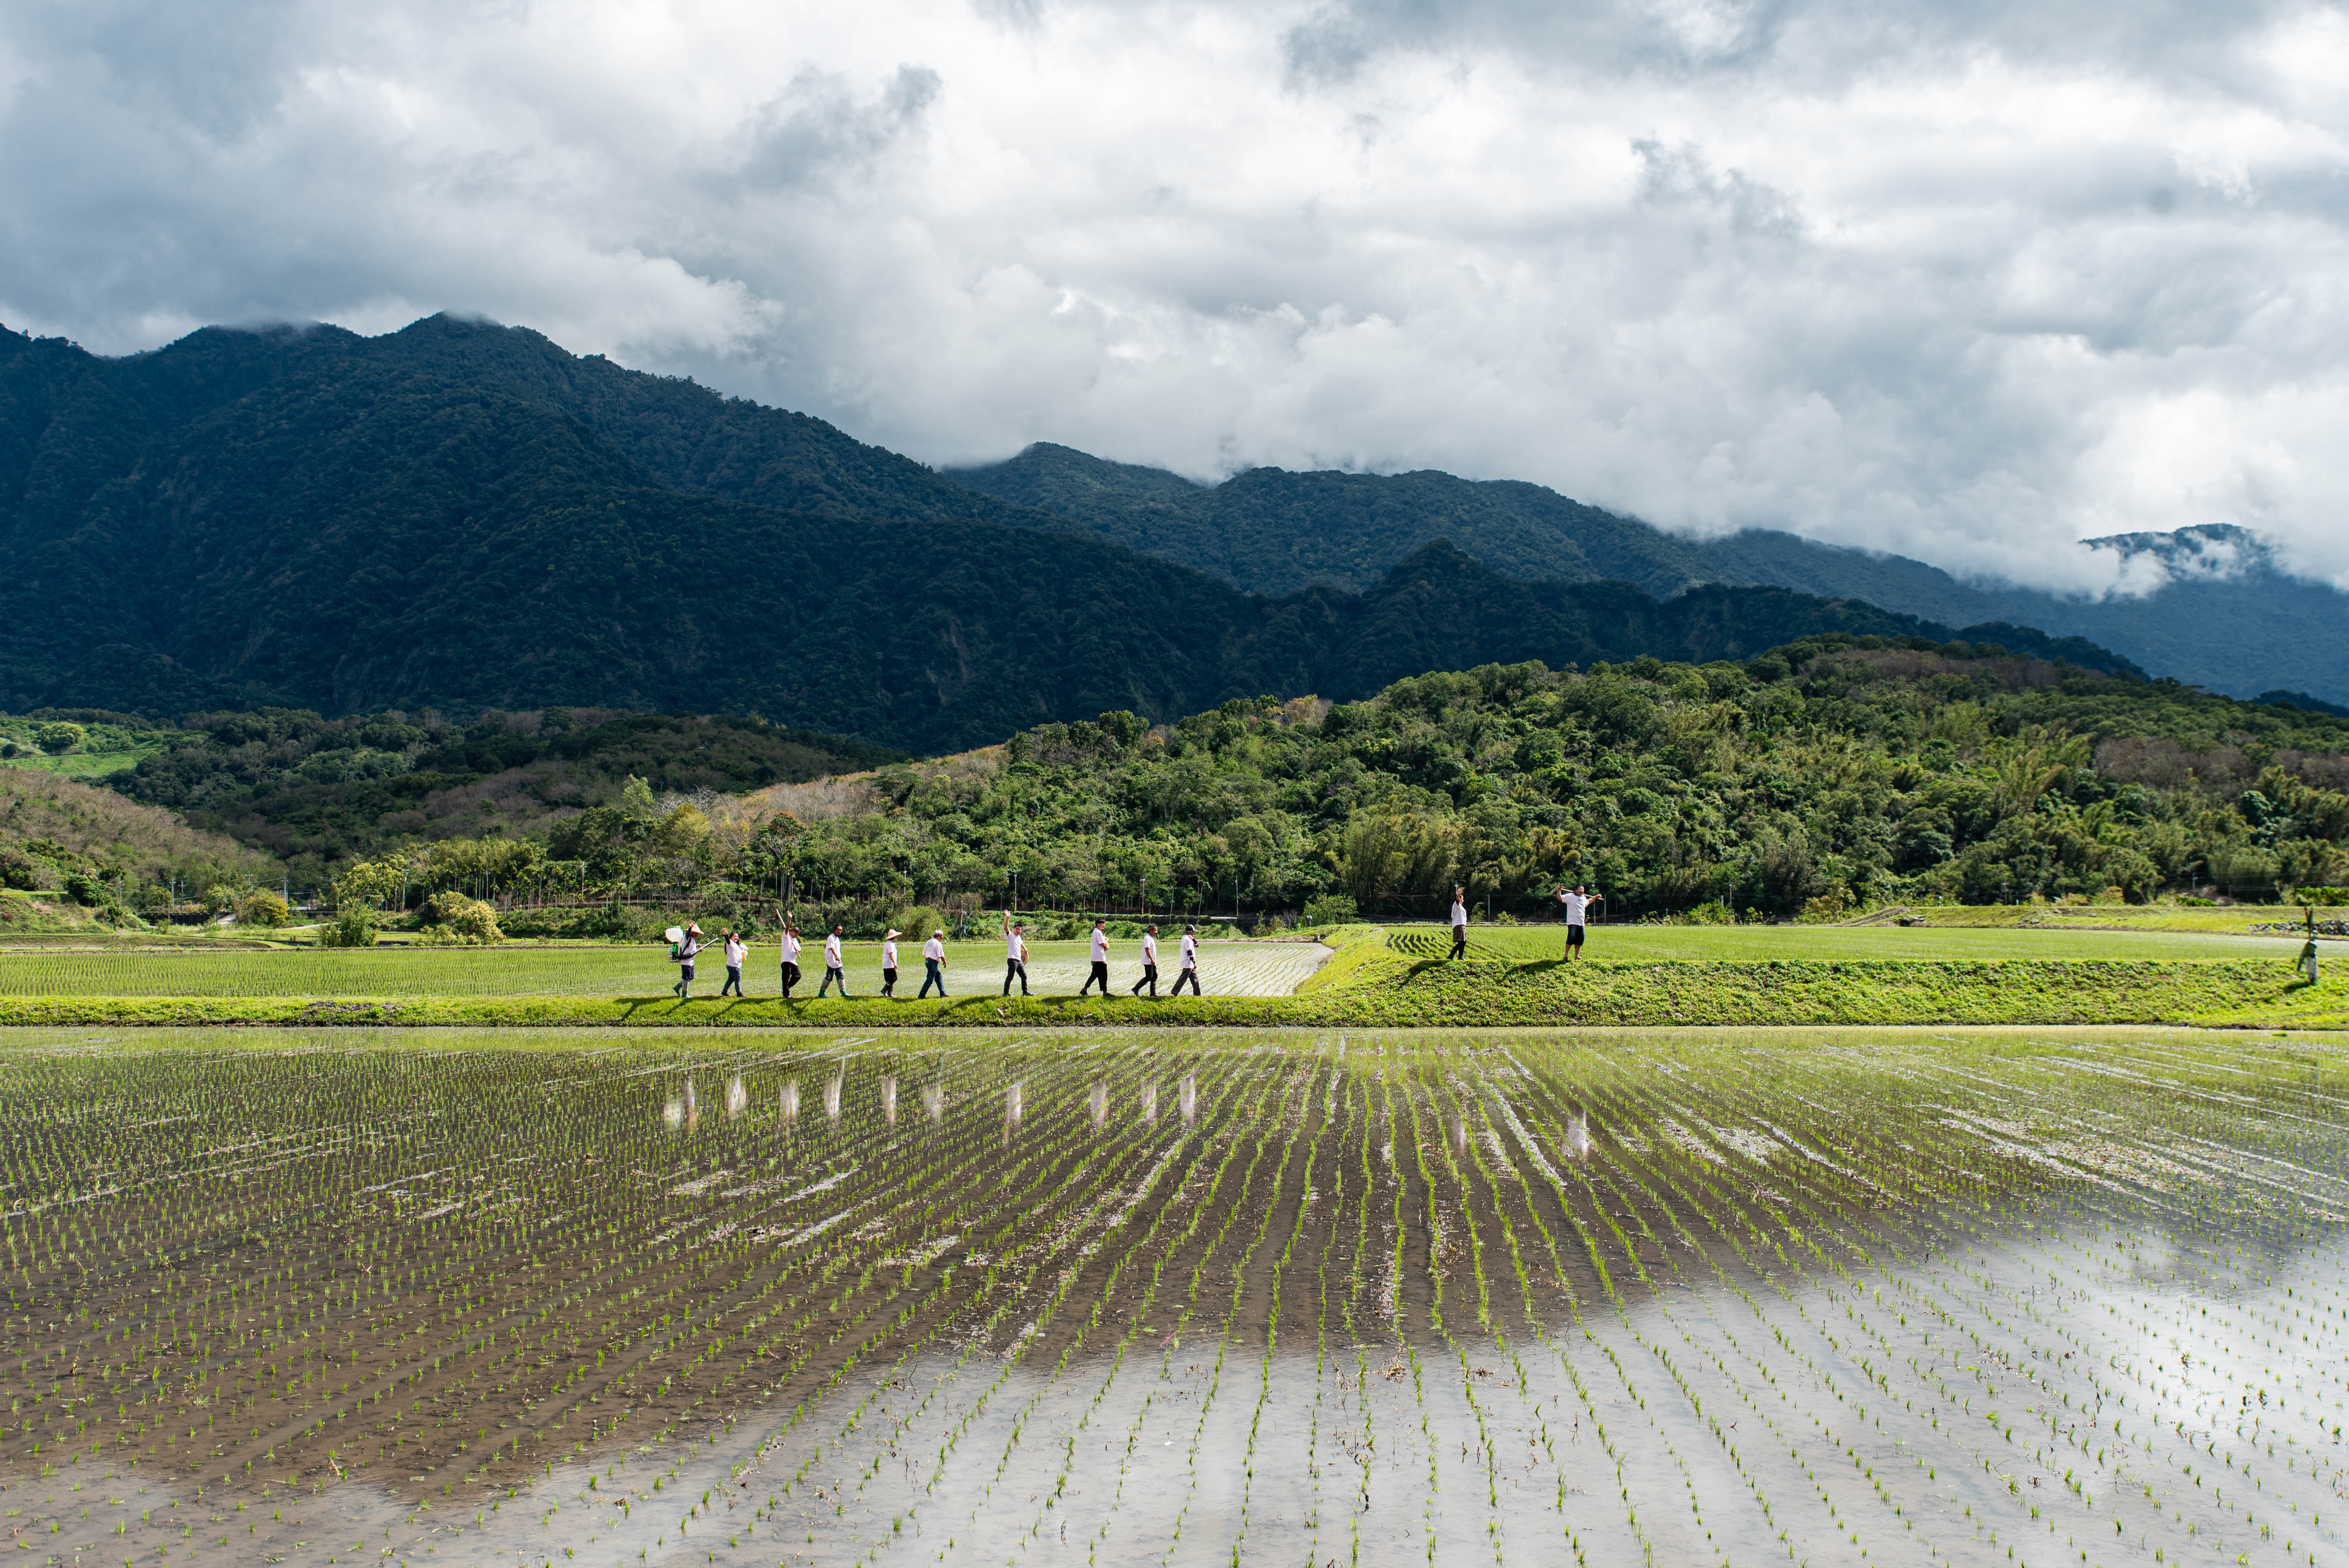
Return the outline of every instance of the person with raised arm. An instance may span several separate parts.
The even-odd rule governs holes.
[[[1013,922],[1008,909],[1003,916],[1003,926],[1007,967],[1002,993],[1008,997],[1013,978],[1019,979],[1023,997],[1031,994],[1025,964],[1028,954],[1024,936],[1024,924]]]
[[[896,940],[901,933],[894,927],[886,930],[883,944],[883,983],[881,995],[885,998],[893,998],[898,972],[898,958]]]
[[[1451,949],[1446,957],[1446,961],[1464,957],[1467,940],[1468,917],[1464,887],[1455,887],[1454,897],[1450,918],[1453,940]]]
[[[1571,892],[1560,885],[1556,890],[1556,895],[1563,911],[1567,924],[1567,932],[1563,961],[1571,961],[1578,958],[1584,942],[1588,909],[1590,905],[1603,902],[1603,896],[1588,893],[1585,885],[1577,885]]]
[[[844,927],[837,922],[827,937],[824,947],[826,972],[819,990],[819,999],[823,998],[836,982],[843,999],[848,998],[842,953],[842,943]]]
[[[1197,971],[1197,944],[1195,925],[1186,925],[1180,945],[1177,977],[1169,997],[1179,997],[1185,983],[1189,984],[1195,997],[1201,996]]]
[[[927,998],[934,984],[942,1001],[947,994],[944,981],[946,951],[943,928],[935,929],[922,950],[926,968],[926,975],[917,1000]]]
[[[1148,926],[1142,941],[1143,975],[1131,989],[1130,994],[1139,994],[1146,984],[1152,1000],[1157,1000],[1157,959],[1156,940],[1158,929],[1154,924]]]
[[[786,917],[780,942],[781,997],[790,1001],[793,987],[801,981],[802,974],[799,962],[802,948],[801,938],[792,920]]]
[[[1077,995],[1081,999],[1092,986],[1098,982],[1102,998],[1108,997],[1108,942],[1102,919],[1097,919],[1091,935],[1090,950],[1090,974]]]

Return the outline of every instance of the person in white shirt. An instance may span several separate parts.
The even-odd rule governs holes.
[[[946,953],[942,928],[934,930],[923,950],[926,969],[926,976],[917,1000],[926,998],[934,984],[942,1000],[947,995],[943,976]]]
[[[1003,928],[1005,939],[1007,968],[1001,994],[1008,996],[1012,980],[1016,975],[1020,984],[1023,996],[1031,994],[1025,965],[1027,951],[1024,937],[1024,925],[1012,922],[1006,912]]]
[[[799,959],[802,949],[802,941],[794,925],[787,918],[781,940],[781,985],[782,998],[790,1001],[792,989],[802,979]]]
[[[884,998],[894,998],[894,988],[897,979],[898,961],[896,940],[900,933],[896,929],[891,928],[885,933],[883,945],[883,985],[881,993]]]
[[[1156,944],[1157,928],[1154,924],[1148,927],[1142,940],[1143,976],[1131,989],[1130,994],[1138,994],[1146,984],[1152,1000],[1157,999],[1157,956]]]
[[[741,969],[748,950],[739,932],[730,929],[723,934],[724,952],[727,978],[720,993],[721,998],[730,992],[740,999],[744,994],[741,985]]]
[[[830,988],[837,982],[843,999],[847,997],[842,953],[843,925],[835,924],[826,940],[824,949],[826,972],[819,990],[819,999],[827,994]]]
[[[1577,959],[1584,941],[1588,909],[1592,904],[1603,902],[1603,896],[1587,893],[1584,885],[1578,885],[1569,893],[1562,885],[1555,891],[1568,923],[1564,961]]]
[[[1453,937],[1453,945],[1445,960],[1464,958],[1467,940],[1468,911],[1466,907],[1464,888],[1457,887],[1450,916]]]
[[[695,958],[708,944],[697,925],[688,924],[677,948],[675,960],[680,967],[680,979],[672,991],[682,999],[689,1000],[689,986],[695,976]]]
[[[1080,999],[1087,994],[1091,987],[1098,983],[1104,999],[1108,994],[1108,943],[1102,920],[1097,919],[1091,938],[1091,964],[1089,977],[1078,992]]]
[[[1187,925],[1181,940],[1178,973],[1169,998],[1180,995],[1184,986],[1187,981],[1195,997],[1201,995],[1197,972],[1197,945],[1195,926]]]

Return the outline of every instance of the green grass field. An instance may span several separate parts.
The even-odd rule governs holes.
[[[1583,956],[1624,961],[1766,961],[1790,960],[1897,959],[1987,961],[2006,959],[2073,960],[2097,959],[2219,961],[2261,958],[2288,959],[2298,951],[2302,939],[2289,936],[2010,927],[1668,926],[1627,924],[1589,928]],[[1522,961],[1561,957],[1565,938],[1564,926],[1506,927],[1471,926],[1469,950],[1473,956]],[[1413,956],[1436,956],[1449,950],[1448,931],[1429,925],[1391,930],[1390,945]]]
[[[43,771],[87,783],[113,774],[130,772],[147,756],[157,754],[164,749],[160,744],[101,751],[78,751],[60,755],[23,754],[0,760],[0,766],[16,767]]]

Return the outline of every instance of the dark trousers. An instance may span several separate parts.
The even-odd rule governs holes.
[[[927,973],[917,1000],[927,997],[934,984],[942,999],[947,994],[944,984],[940,961],[925,959]]]
[[[1574,923],[1568,926],[1565,957],[1570,959],[1576,957],[1578,950],[1583,944],[1585,934],[1585,926],[1580,923]]]
[[[680,980],[673,989],[677,994],[682,997],[688,995],[689,985],[695,976],[695,967],[690,961],[680,964]]]
[[[1197,973],[1195,968],[1185,968],[1178,971],[1176,981],[1169,993],[1170,997],[1180,996],[1185,983],[1189,984],[1195,996],[1202,995],[1199,986]]]
[[[1453,927],[1453,944],[1446,956],[1448,960],[1464,957],[1467,940],[1467,928],[1464,926]]]
[[[1029,980],[1022,961],[1015,960],[1007,960],[1007,970],[1002,993],[1008,997],[1013,977],[1019,980],[1023,996],[1030,994]]]
[[[898,971],[895,967],[884,968],[883,974],[884,982],[881,994],[885,997],[893,997]]]
[[[793,987],[802,980],[798,963],[786,961],[781,964],[781,985],[782,997],[789,1000]]]
[[[844,998],[848,996],[845,985],[844,971],[839,967],[828,965],[823,981],[820,983],[819,997],[823,997],[834,983],[838,984],[841,995]]]
[[[1155,964],[1144,964],[1143,976],[1131,989],[1132,993],[1139,993],[1146,984],[1152,1000],[1157,998],[1157,969]]]
[[[1108,984],[1108,966],[1105,961],[1095,961],[1091,963],[1091,970],[1088,979],[1081,988],[1079,995],[1082,996],[1095,984],[1099,984],[1102,995],[1106,996]]]
[[[726,970],[727,979],[719,992],[721,997],[730,992],[739,997],[744,996],[741,985],[741,971],[739,967],[730,966]]]

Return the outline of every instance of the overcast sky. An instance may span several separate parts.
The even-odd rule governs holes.
[[[2304,569],[2349,586],[2349,16],[2342,6],[2095,0],[1653,0],[1087,5],[1042,0],[556,4],[486,0],[11,0],[0,25],[0,321],[112,353],[154,347],[205,322],[321,318],[372,333],[444,308],[537,327],[565,346],[823,416],[858,436],[940,464],[997,460],[1038,439],[1210,478],[1258,463],[1524,478],[1684,531],[1768,524],[2046,586],[2109,587],[2113,566],[2079,538],[2216,521],[2262,528]]]

